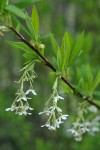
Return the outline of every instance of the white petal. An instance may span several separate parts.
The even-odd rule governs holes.
[[[39,112],[41,113],[37,113],[40,115],[44,113],[45,112]]]
[[[20,98],[16,100],[18,102],[22,99]]]
[[[57,97],[54,97],[54,100],[57,104],[58,98]]]
[[[43,125],[40,127],[45,127],[47,125]]]
[[[28,115],[32,115],[32,113],[28,113]]]
[[[68,115],[63,115],[60,117],[64,120],[66,120]]]
[[[58,112],[62,112],[62,110],[58,107],[56,108]]]
[[[58,95],[59,100],[60,99],[64,99],[64,98]]]
[[[23,100],[26,101],[27,101],[27,98],[26,97],[22,97]],[[28,99],[29,99],[29,98],[28,97]]]
[[[10,111],[11,109],[12,108],[9,108],[5,109],[5,111]]]
[[[38,94],[34,91],[36,90],[33,90],[31,91],[33,95],[37,95]]]
[[[26,115],[29,114],[25,111],[23,111],[22,114]]]
[[[57,129],[53,126],[49,126],[48,129],[51,130],[55,130]]]
[[[17,113],[20,115],[22,115],[22,112]]]
[[[11,107],[11,111],[14,111],[16,109],[16,105],[12,105]]]
[[[27,97],[27,99],[31,99],[33,98]]]
[[[29,110],[35,110],[33,108],[29,107]]]
[[[25,95],[29,94],[30,90],[27,90],[25,94],[27,94]]]
[[[0,26],[0,29],[6,29],[8,27],[2,26]]]
[[[45,124],[45,125],[40,126],[42,127],[49,127],[51,125],[49,124]]]

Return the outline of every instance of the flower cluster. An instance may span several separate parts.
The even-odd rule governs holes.
[[[84,135],[87,131],[88,132],[93,135],[97,132],[100,132],[100,116],[96,116],[90,123],[90,121],[82,123],[75,122],[73,123],[73,127],[72,128],[67,130],[67,131],[72,133],[74,137],[75,140],[77,141],[81,141],[82,139],[83,133]]]
[[[81,141],[82,139],[83,134],[86,134],[84,133],[89,132],[89,126],[88,122],[84,123],[86,122],[82,123],[75,122],[74,121],[73,126],[72,128],[67,130],[67,131],[72,133],[74,137],[75,140],[77,141]]]
[[[74,137],[74,138],[76,141],[80,141],[82,140],[82,136],[87,132],[93,135],[95,134],[93,133],[100,132],[100,116],[98,116],[94,118],[94,114],[98,113],[98,111],[96,107],[94,106],[87,107],[86,108],[87,104],[83,102],[82,104],[81,102],[79,109],[78,107],[77,121],[72,124],[72,128],[67,130],[67,131],[72,133]],[[84,117],[84,113],[87,113],[88,110],[90,114],[91,111],[93,114],[93,119],[87,117],[87,121],[85,123],[84,119],[85,121]]]
[[[6,111],[15,111],[15,114],[22,115],[31,115],[31,113],[26,111],[31,110],[32,110],[34,109],[30,107],[28,102],[29,101],[27,100],[32,98],[26,96],[29,95],[31,92],[33,95],[37,95],[35,91],[34,89],[33,91],[33,87],[34,79],[36,76],[36,74],[33,69],[34,67],[34,63],[30,62],[32,63],[27,64],[22,70],[24,70],[24,72],[22,76],[18,82],[19,84],[20,82],[20,86],[19,89],[16,94],[16,97],[12,105],[11,104],[11,108],[7,108]],[[25,92],[24,91],[24,85],[25,81],[28,81],[30,85],[29,89]]]
[[[100,132],[100,116],[98,114],[98,110],[95,106],[91,106],[87,108],[89,109],[88,110],[92,113],[94,114],[92,115],[96,114],[96,117],[92,117],[94,118],[90,121],[89,120],[90,134],[94,135],[96,132]]]
[[[64,98],[58,95],[57,86],[58,79],[56,79],[56,80],[53,87],[53,93],[45,105],[46,105],[46,107],[43,112],[40,112],[39,115],[44,114],[45,114],[49,117],[48,118],[47,122],[43,125],[40,127],[46,127],[50,130],[55,130],[60,127],[60,124],[64,123],[64,120],[66,120],[68,116],[68,115],[65,114],[64,116],[62,113],[61,107],[60,109],[57,105],[57,103],[59,100],[63,100]],[[50,107],[51,102],[52,104]]]
[[[90,127],[90,132],[93,136],[96,132],[100,132],[100,116],[96,116],[90,123],[89,121],[90,125],[89,123]]]

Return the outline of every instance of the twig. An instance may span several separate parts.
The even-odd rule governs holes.
[[[21,41],[22,41],[36,53],[44,62],[46,66],[47,66],[52,70],[55,72],[57,71],[55,67],[41,54],[37,48],[36,48],[29,42],[17,31],[12,27],[9,27],[9,29],[11,29],[18,37]],[[79,92],[78,91],[76,95],[81,98],[85,100],[92,105],[96,106],[99,110],[100,108],[100,106],[98,105],[91,99],[87,96],[85,96]],[[61,75],[61,80],[64,82],[72,89],[73,93],[75,93],[76,89],[71,83],[62,76]]]

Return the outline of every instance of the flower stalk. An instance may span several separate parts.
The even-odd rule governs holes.
[[[62,113],[62,109],[58,107],[58,102],[59,100],[63,100],[64,98],[60,96],[59,96],[57,88],[58,84],[58,77],[57,77],[54,83],[53,88],[53,92],[48,101],[46,102],[44,111],[39,113],[39,115],[44,114],[45,114],[49,117],[48,118],[47,122],[43,125],[40,127],[46,127],[50,130],[55,130],[60,127],[60,124],[65,123],[63,122],[67,119],[68,115],[65,114],[64,116]]]
[[[33,95],[37,95],[34,89],[33,88],[34,80],[37,76],[35,72],[34,71],[34,62],[30,62],[30,63],[26,65],[23,69],[20,70],[24,72],[23,73],[20,79],[17,83],[19,83],[19,88],[17,92],[16,93],[16,97],[12,105],[11,104],[11,108],[7,108],[6,111],[15,111],[15,114],[22,115],[30,115],[33,114],[27,111],[32,110],[34,109],[30,107],[29,104],[28,100],[32,98],[26,96],[29,95],[31,92]],[[25,82],[28,82],[29,84],[29,88],[25,93],[24,86]]]

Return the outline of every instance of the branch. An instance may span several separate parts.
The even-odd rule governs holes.
[[[36,48],[29,42],[17,31],[12,27],[9,27],[9,29],[11,29],[18,37],[21,41],[22,41],[29,47],[39,56],[40,56],[40,58],[44,61],[45,65],[51,69],[52,71],[56,72],[57,71],[55,67],[41,54],[37,48]],[[87,97],[82,94],[81,94],[79,91],[76,95],[84,100],[85,100],[90,104],[96,106],[99,110],[100,108],[100,106],[98,105],[91,99],[87,96]],[[65,81],[65,85],[66,83],[72,90],[74,94],[76,90],[76,89],[71,83],[62,76],[61,75],[61,79],[64,83]]]

